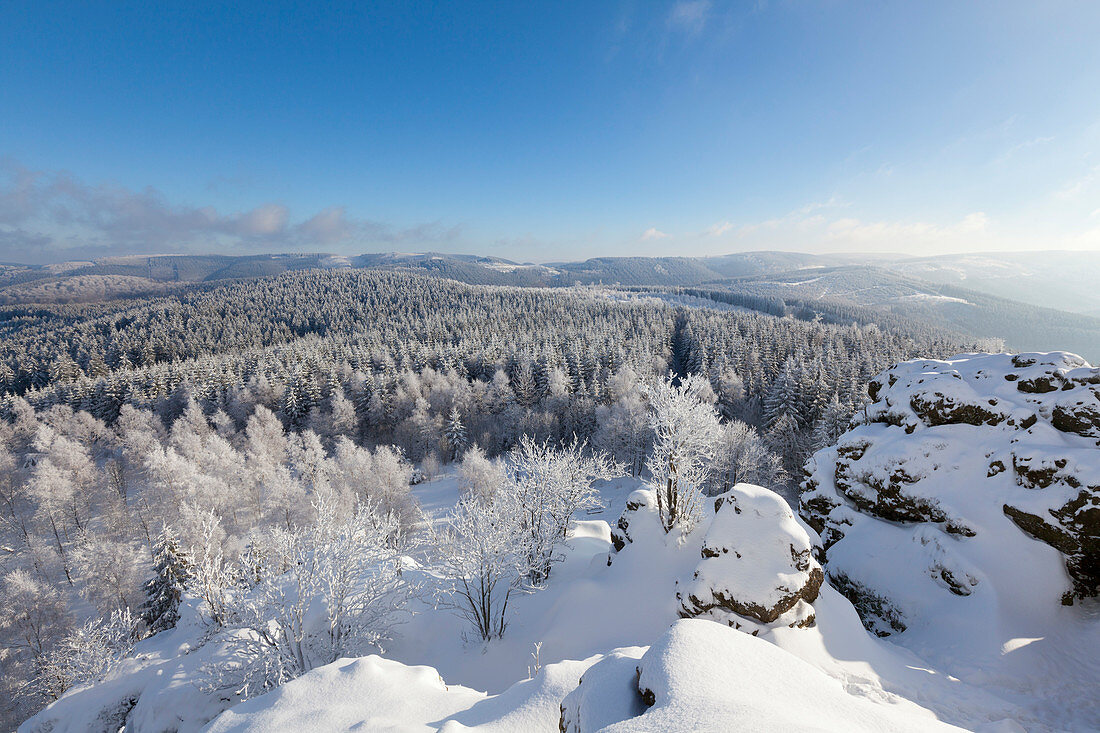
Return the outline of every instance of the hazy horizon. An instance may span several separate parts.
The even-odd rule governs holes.
[[[637,257],[706,259],[758,254],[785,254],[856,260],[866,258],[870,264],[876,261],[921,260],[960,257],[984,257],[996,259],[998,255],[1010,257],[1015,256],[1063,254],[1083,254],[1100,256],[1100,250],[1069,250],[963,251],[932,254],[922,254],[891,251],[860,252],[856,251],[825,251],[813,252],[795,249],[749,249],[701,255],[671,253],[652,255],[614,254],[594,252],[572,259],[553,258],[515,259],[500,255],[489,255],[472,249],[451,251],[429,250],[403,250],[381,249],[342,253],[333,251],[301,250],[242,252],[222,252],[207,250],[107,254],[84,258],[76,257],[34,261],[27,259],[0,259],[0,265],[34,267],[43,267],[86,262],[97,262],[155,257],[203,257],[324,256],[352,258],[372,255],[419,256],[434,255],[456,257],[489,257],[512,262],[519,265],[549,265],[580,262],[592,259],[611,259]]]

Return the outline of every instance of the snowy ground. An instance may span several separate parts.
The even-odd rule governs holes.
[[[564,704],[570,730],[729,730],[733,725],[748,730],[947,730],[950,724],[983,731],[1092,730],[1100,703],[1086,694],[1078,710],[1050,710],[1010,678],[954,677],[933,667],[914,651],[868,634],[847,599],[825,584],[813,606],[818,622],[813,628],[772,628],[755,637],[707,620],[678,621],[677,582],[689,579],[700,560],[701,527],[683,541],[664,535],[639,536],[608,564],[611,529],[639,481],[626,477],[599,485],[603,511],[577,517],[565,560],[554,568],[546,589],[516,599],[505,638],[487,644],[465,640],[462,621],[425,598],[380,655],[341,661],[318,669],[276,691],[244,703],[203,693],[196,685],[200,667],[218,659],[218,642],[203,644],[202,628],[187,624],[138,644],[137,657],[95,688],[75,690],[23,726],[21,732],[106,730],[128,713],[127,730],[213,731],[308,730],[558,730]],[[442,516],[460,495],[457,476],[448,473],[412,489],[425,512]],[[1055,658],[1026,657],[1056,682],[1095,670],[1092,664],[1059,670]],[[1004,651],[1041,650],[1047,640],[1019,640]],[[638,706],[638,683],[651,685],[653,707]],[[1078,695],[1090,689],[1088,679],[1074,679]],[[533,670],[536,642],[542,671]],[[210,723],[222,710],[233,709]]]

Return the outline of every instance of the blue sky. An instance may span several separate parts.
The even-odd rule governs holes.
[[[774,2],[304,3],[16,2],[0,5],[0,260],[42,261],[149,252],[390,251],[474,252],[537,262],[602,255],[711,254],[757,249],[927,253],[1008,249],[1100,249],[1100,4],[1092,2]]]

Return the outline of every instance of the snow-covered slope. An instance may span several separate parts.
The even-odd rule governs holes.
[[[1022,585],[1002,606],[982,602],[981,592],[995,584],[983,573],[969,597],[956,596],[929,579],[915,594],[943,591],[949,602],[977,600],[975,607],[930,606],[936,615],[884,640],[867,632],[851,602],[819,577],[823,540],[772,491],[743,484],[710,502],[702,522],[689,534],[663,533],[654,504],[632,478],[600,484],[604,513],[576,517],[565,561],[555,567],[544,590],[517,598],[506,636],[487,644],[463,641],[461,621],[426,599],[381,655],[336,661],[258,698],[241,702],[228,692],[203,692],[202,667],[219,661],[220,638],[208,635],[186,607],[180,627],[139,643],[134,657],[96,686],[75,689],[23,725],[23,732],[97,730],[159,731],[332,730],[451,731],[466,730],[522,731],[741,730],[947,730],[952,725],[986,732],[1089,730],[1097,727],[1095,628],[1083,604],[1061,607],[1060,594],[1069,583],[1061,553],[1025,536],[1041,566],[1059,578],[1039,583],[1033,600]],[[911,532],[917,524],[888,523],[856,511],[843,539],[831,543],[823,570],[833,572],[833,552],[861,542],[867,565],[898,566],[898,589],[915,580],[908,551],[930,532],[945,535],[940,545],[961,541],[927,521],[917,539],[861,534],[879,524],[897,532]],[[437,515],[457,499],[457,479],[453,475],[414,487],[423,509]],[[966,658],[997,634],[1012,634],[987,658]],[[967,509],[957,519],[981,535],[987,514]],[[917,445],[923,430],[898,426],[898,446]],[[619,551],[614,551],[609,523],[619,516]],[[818,454],[818,469],[836,452]],[[967,557],[968,567],[981,567],[981,558]],[[529,653],[541,641],[539,660]]]

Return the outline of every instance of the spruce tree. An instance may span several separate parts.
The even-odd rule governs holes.
[[[468,439],[466,429],[461,420],[461,416],[456,406],[453,405],[448,418],[444,433],[451,460],[455,461],[460,459],[468,444]]]
[[[151,633],[157,633],[174,627],[179,619],[178,607],[186,584],[191,577],[192,567],[190,559],[170,527],[166,526],[158,536],[153,548],[154,562],[154,577],[147,581],[144,587],[146,600],[142,607],[142,615]]]

